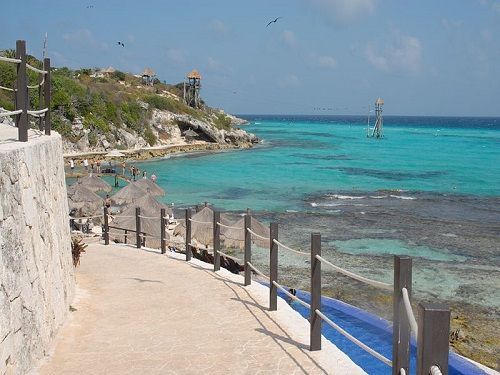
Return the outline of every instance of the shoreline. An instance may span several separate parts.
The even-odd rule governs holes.
[[[202,142],[200,141],[196,143],[182,143],[160,146],[150,147],[135,149],[117,150],[126,156],[113,158],[114,160],[129,161],[139,161],[160,158],[167,155],[174,154],[180,154],[201,151],[216,151],[227,150],[248,149],[254,147],[253,143],[230,144],[222,144],[211,142]],[[66,153],[62,155],[65,161],[72,159],[75,161],[80,161],[89,158],[105,158],[105,155],[110,151],[87,151],[89,152]]]

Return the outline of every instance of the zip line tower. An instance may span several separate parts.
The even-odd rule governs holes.
[[[375,102],[375,123],[373,129],[370,129],[369,118],[368,120],[367,135],[368,137],[377,138],[383,138],[383,118],[382,113],[383,109],[384,101],[383,99],[379,97]]]

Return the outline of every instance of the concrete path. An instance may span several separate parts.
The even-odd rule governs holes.
[[[268,289],[255,283],[248,287],[242,287],[242,277],[222,270],[216,274],[209,269],[213,266],[194,260],[187,264],[179,254],[162,254],[116,245],[91,244],[83,255],[77,273],[78,292],[69,319],[58,334],[53,354],[39,368],[36,373],[51,375],[56,374],[121,374],[360,374],[365,373],[327,340],[323,339],[323,351],[308,352],[308,323],[284,301],[279,299],[278,312],[267,312]]]

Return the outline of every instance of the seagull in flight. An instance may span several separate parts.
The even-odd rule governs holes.
[[[120,41],[118,41],[117,44],[123,47],[124,47],[124,43]]]
[[[92,5],[87,5],[87,7],[85,8],[90,9],[95,7]]]
[[[280,19],[284,17],[279,17],[269,22],[266,27],[267,27],[273,23],[275,23],[279,20],[277,19]]]

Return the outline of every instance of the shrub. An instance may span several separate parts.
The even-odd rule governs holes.
[[[126,74],[123,72],[117,70],[111,74],[111,77],[117,80],[121,81],[125,81],[126,77]]]
[[[148,143],[151,147],[152,146],[156,143],[157,139],[156,135],[153,133],[152,129],[148,126],[147,126],[144,131],[144,135],[143,133],[144,138]]]

